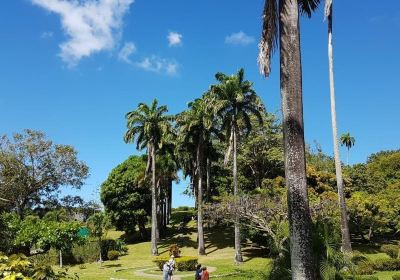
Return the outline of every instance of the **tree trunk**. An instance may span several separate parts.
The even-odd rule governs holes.
[[[236,124],[234,121],[233,128],[233,173],[234,193],[234,197],[236,201],[238,197],[238,189],[237,168],[237,130]],[[234,235],[235,243],[235,260],[238,264],[239,263],[243,262],[243,259],[241,251],[241,243],[240,228],[239,224],[240,218],[237,214],[235,218],[234,230],[235,236]]]
[[[211,201],[210,200],[210,186],[211,166],[211,162],[209,158],[210,157],[207,157],[206,170],[206,194],[207,202]]]
[[[152,191],[151,189],[152,195],[152,217],[151,238],[151,252],[153,256],[154,256],[158,255],[157,242],[157,225],[158,227],[157,218],[157,203],[156,182],[156,154],[154,142],[151,146],[152,168]]]
[[[300,45],[300,38],[298,0],[280,0],[280,76],[283,122],[285,173],[288,196],[288,209],[290,230],[291,258],[291,263],[292,279],[297,280],[314,280],[316,277],[312,247],[312,232],[307,190],[306,175],[304,133],[302,93],[302,79]]]
[[[59,250],[59,267],[62,268],[63,267],[63,263],[62,252],[63,251]]]
[[[330,7],[330,12],[328,18],[328,47],[329,69],[330,91],[331,110],[334,153],[337,184],[337,188],[339,199],[339,204],[341,215],[341,224],[342,244],[341,248],[342,252],[350,252],[352,251],[350,239],[350,235],[348,223],[348,218],[343,187],[342,169],[340,157],[338,136],[337,129],[336,107],[334,77],[333,56],[332,28],[332,4]]]
[[[205,255],[204,233],[203,228],[203,212],[202,208],[203,200],[203,171],[202,173],[203,168],[202,163],[203,163],[202,158],[202,143],[201,138],[200,136],[199,142],[197,146],[197,171],[198,179],[197,204],[198,208],[197,210],[198,216],[197,220],[198,230],[198,254],[201,255]]]
[[[169,223],[171,218],[172,202],[172,180],[170,180],[169,182],[168,193],[169,191],[168,200],[168,225]]]

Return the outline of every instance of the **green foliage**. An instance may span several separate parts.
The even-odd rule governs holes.
[[[128,233],[134,232],[137,225],[144,228],[151,211],[151,198],[150,185],[147,179],[144,178],[146,167],[146,157],[142,156],[131,156],[125,161],[113,169],[105,182],[101,186],[101,200],[105,207],[105,210],[114,226],[119,230],[123,230]]]
[[[54,272],[52,268],[48,265],[42,266],[34,266],[25,255],[21,254],[14,254],[8,257],[0,254],[0,279],[9,280],[47,280],[70,279],[79,279],[76,275],[73,277],[68,277],[65,271]]]
[[[112,260],[110,261],[117,260],[119,257],[119,252],[114,250],[110,250],[112,251],[108,251],[107,256],[108,260]]]
[[[198,257],[190,256],[185,256],[181,257],[175,258],[175,266],[177,270],[182,271],[194,271],[198,262]],[[169,256],[160,256],[154,258],[153,261],[161,271],[165,262],[169,261]]]
[[[382,245],[380,249],[381,249],[382,252],[386,253],[389,257],[394,259],[398,258],[399,254],[399,247],[398,245],[390,244],[384,244],[386,245]]]
[[[357,270],[358,274],[373,274],[374,271],[393,271],[400,270],[400,259],[379,259],[377,260],[364,262],[359,265],[358,266]]]
[[[114,240],[115,239],[104,239],[102,240],[101,241],[101,253],[103,258],[106,259],[109,251],[116,251],[120,254],[118,255],[124,255],[127,253],[128,249],[126,245],[122,240],[118,239]]]
[[[400,274],[394,274],[396,275],[392,275],[392,280],[400,280]]]
[[[368,261],[368,258],[363,254],[359,252],[355,251],[353,251],[353,253],[351,257],[351,262],[356,265],[360,264],[364,262]]]

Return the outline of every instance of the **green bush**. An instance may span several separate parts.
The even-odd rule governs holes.
[[[385,253],[390,257],[394,259],[398,258],[399,252],[399,246],[397,245],[391,244],[381,245],[381,251]]]
[[[114,250],[112,250],[108,252],[107,255],[108,260],[117,260],[119,256],[119,252]]]
[[[394,274],[396,275],[392,275],[392,280],[400,280],[400,274]]]
[[[180,257],[175,259],[176,263],[176,269],[180,271],[194,271],[198,262],[198,257],[186,256],[184,257]]]
[[[371,261],[367,261],[362,263],[358,265],[357,272],[358,274],[365,275],[373,274],[375,270],[376,271],[393,271],[400,270],[400,259],[378,259],[380,260]]]
[[[108,252],[111,251],[118,251],[119,255],[124,255],[127,253],[128,249],[124,241],[123,241],[119,239],[113,240],[115,239],[103,239],[101,243],[101,249],[102,257],[103,259],[107,259]]]
[[[369,261],[368,260],[368,258],[363,254],[358,252],[354,252],[351,258],[351,262],[357,265],[363,262]]]
[[[198,257],[188,256],[184,256],[186,257],[181,257],[175,258],[175,268],[180,271],[194,271],[198,262]],[[161,271],[164,264],[164,263],[168,261],[170,257],[166,256],[161,256],[154,258],[153,261],[157,266]]]

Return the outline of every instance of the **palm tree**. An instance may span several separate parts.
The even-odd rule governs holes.
[[[349,152],[350,148],[352,148],[355,144],[355,138],[352,136],[351,136],[349,132],[346,133],[341,135],[340,139],[341,143],[342,146],[346,146],[347,150],[347,165],[349,165]]]
[[[124,136],[124,141],[128,143],[136,141],[137,149],[141,150],[147,147],[148,160],[147,164],[146,173],[149,174],[150,169],[152,172],[152,187],[151,191],[152,195],[152,204],[151,251],[152,255],[158,255],[157,242],[157,229],[158,225],[157,218],[157,201],[156,178],[156,153],[158,149],[162,147],[162,137],[169,132],[171,128],[170,121],[172,117],[165,115],[168,111],[166,106],[158,106],[158,102],[155,98],[149,108],[148,104],[140,103],[136,110],[126,113],[127,125],[127,130]]]
[[[292,279],[300,280],[307,279],[316,279],[312,246],[311,223],[307,190],[305,160],[304,126],[303,117],[302,90],[302,75],[300,45],[299,13],[303,13],[310,17],[319,4],[320,0],[266,0],[263,13],[263,27],[261,41],[259,45],[260,50],[258,60],[260,67],[260,72],[268,78],[271,69],[270,65],[272,53],[278,45],[279,37],[280,61],[280,81],[282,105],[283,122],[285,169],[286,184],[288,189],[288,205],[291,247],[291,265]]]
[[[218,134],[218,132],[214,126],[214,117],[210,110],[207,110],[206,102],[202,99],[197,99],[194,101],[188,104],[189,109],[177,116],[177,124],[180,130],[181,142],[183,142],[186,147],[192,145],[195,151],[195,160],[193,160],[194,172],[198,181],[197,184],[197,203],[198,217],[197,221],[198,229],[198,251],[199,255],[205,255],[204,233],[203,226],[203,182],[204,176],[203,172],[207,163],[206,157],[207,149],[210,144],[211,133]]]
[[[352,251],[350,239],[350,233],[348,223],[348,219],[344,193],[343,188],[342,168],[341,163],[339,149],[339,142],[337,130],[336,105],[335,96],[334,76],[333,63],[333,53],[332,30],[332,20],[333,0],[326,0],[325,5],[325,16],[328,20],[328,51],[329,69],[330,91],[331,110],[334,153],[335,165],[337,184],[337,188],[339,199],[339,205],[341,213],[341,226],[342,248],[341,246],[343,252],[350,252]]]
[[[252,83],[248,80],[244,80],[244,70],[240,69],[236,75],[228,76],[222,73],[217,73],[216,78],[220,83],[211,87],[211,103],[215,112],[222,120],[222,131],[225,131],[226,138],[229,138],[229,144],[227,152],[225,156],[225,163],[227,163],[230,157],[231,151],[233,151],[233,173],[234,195],[236,200],[239,191],[237,173],[237,146],[239,133],[238,126],[239,121],[243,122],[247,134],[251,131],[252,127],[250,117],[250,115],[255,115],[258,119],[259,123],[263,123],[263,119],[261,113],[264,109],[262,104],[256,93],[252,87]],[[243,258],[241,252],[241,242],[239,223],[240,217],[237,215],[235,223],[235,262],[243,262]]]

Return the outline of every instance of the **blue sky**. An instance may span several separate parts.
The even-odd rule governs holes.
[[[72,144],[79,152],[79,156],[91,167],[91,175],[86,184],[79,193],[86,199],[98,199],[96,188],[104,181],[111,169],[131,155],[138,153],[133,146],[125,144],[122,139],[125,128],[124,114],[136,107],[139,102],[149,102],[156,97],[160,103],[168,105],[171,114],[185,109],[188,101],[200,96],[214,80],[214,74],[218,71],[232,73],[241,67],[245,68],[247,79],[252,80],[255,88],[265,103],[269,112],[280,112],[278,55],[274,58],[271,78],[265,79],[259,75],[256,61],[261,25],[262,0],[214,0],[194,1],[172,0],[102,0],[98,1],[14,0],[0,3],[0,134],[10,134],[26,128],[41,130],[57,143]],[[356,144],[350,155],[350,163],[364,162],[369,154],[384,149],[399,149],[400,137],[398,109],[400,105],[399,75],[400,51],[400,2],[387,0],[378,5],[373,1],[335,1],[334,45],[338,122],[340,133],[349,131],[356,137]],[[330,117],[327,56],[327,28],[320,9],[312,19],[302,19],[301,28],[305,127],[306,141],[311,144],[316,140],[321,144],[324,151],[331,154],[332,148]],[[194,203],[182,194],[185,181],[174,189],[174,206]]]

